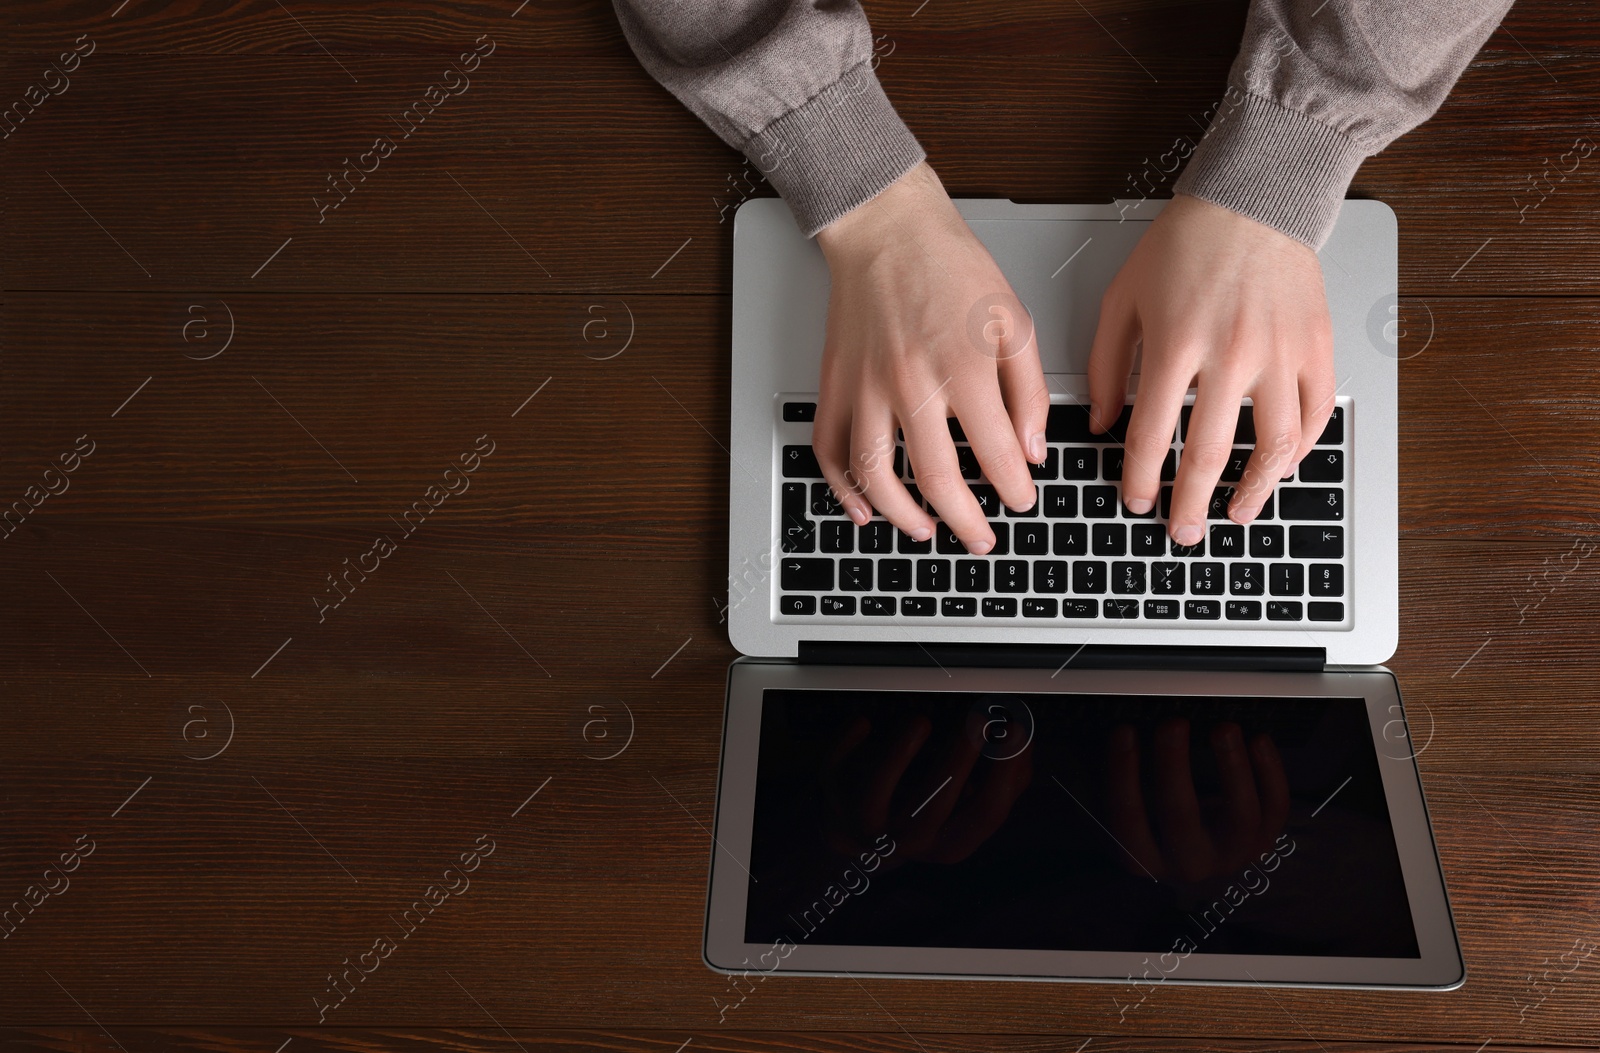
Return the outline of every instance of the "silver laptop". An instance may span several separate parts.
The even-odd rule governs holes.
[[[1082,980],[1242,982],[1451,987],[1464,975],[1398,693],[1384,663],[1397,645],[1397,226],[1391,209],[1376,201],[1348,201],[1321,255],[1335,340],[1336,410],[1315,448],[1249,527],[1228,522],[1221,489],[1202,543],[1175,553],[1165,531],[1166,495],[1149,516],[1135,516],[1120,502],[1121,436],[1088,433],[1086,367],[1103,292],[1161,205],[1127,209],[960,199],[955,203],[1030,311],[1052,397],[1048,462],[1033,469],[1040,500],[1022,516],[989,502],[996,549],[974,557],[946,529],[918,544],[879,517],[858,527],[834,503],[809,447],[830,283],[824,259],[778,198],[744,204],[735,219],[728,608],[729,637],[744,656],[731,671],[705,948],[707,964],[725,970]],[[1255,437],[1247,405],[1235,436],[1239,472]],[[1049,890],[1102,907],[1062,918]],[[987,486],[970,454],[962,461],[978,494]],[[1180,460],[1187,410],[1173,446]],[[896,470],[915,486],[902,455]]]

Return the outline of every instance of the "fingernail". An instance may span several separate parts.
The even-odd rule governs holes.
[[[847,510],[848,514],[852,521],[859,525],[865,525],[870,517],[869,513],[858,504],[852,503]]]
[[[1036,463],[1041,463],[1045,461],[1047,453],[1045,436],[1043,432],[1036,432],[1029,441],[1029,450],[1030,458]]]
[[[1129,510],[1137,515],[1142,515],[1148,513],[1154,507],[1154,503],[1151,499],[1135,498],[1130,498],[1125,502]]]
[[[1187,524],[1177,528],[1174,534],[1175,541],[1180,545],[1189,546],[1195,545],[1201,540],[1202,532],[1199,526],[1191,524]]]
[[[984,555],[991,551],[994,546],[994,541],[989,541],[979,540],[968,546],[970,552],[975,555]]]
[[[929,528],[925,527],[921,527],[912,532],[910,536],[918,542],[928,540],[932,535],[933,531]]]

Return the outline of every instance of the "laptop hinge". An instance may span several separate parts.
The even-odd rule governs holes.
[[[1204,647],[1159,645],[944,644],[940,643],[811,641],[799,642],[799,662],[820,665],[999,667],[1103,669],[1151,669],[1322,672],[1326,661],[1325,647]]]

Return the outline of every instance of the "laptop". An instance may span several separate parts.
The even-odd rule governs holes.
[[[735,216],[728,627],[741,657],[730,666],[704,944],[705,963],[721,972],[1124,982],[1145,995],[1158,983],[1243,983],[1451,989],[1465,974],[1397,684],[1383,664],[1397,645],[1397,228],[1393,211],[1378,201],[1348,201],[1320,255],[1335,338],[1336,407],[1316,446],[1249,527],[1226,520],[1227,484],[1240,478],[1255,437],[1247,401],[1202,543],[1174,552],[1164,529],[1173,461],[1181,462],[1187,407],[1175,437],[1157,509],[1137,517],[1119,501],[1125,416],[1108,435],[1088,432],[1087,363],[1102,293],[1161,206],[955,202],[1030,312],[1051,394],[1047,464],[1032,468],[1040,500],[1021,516],[1000,506],[952,420],[964,474],[990,516],[997,546],[975,557],[944,527],[919,544],[880,517],[856,526],[828,493],[810,446],[830,281],[823,257],[778,198],[748,200]],[[894,463],[910,489],[916,477],[901,448]]]

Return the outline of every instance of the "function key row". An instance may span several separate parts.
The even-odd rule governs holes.
[[[794,616],[892,616],[969,618],[981,615],[986,618],[1028,618],[1083,620],[1101,618],[1123,620],[1143,618],[1158,621],[1184,620],[1193,621],[1218,621],[1225,617],[1232,621],[1261,621],[1285,621],[1341,622],[1344,618],[1344,603],[1335,601],[1253,600],[1202,600],[1148,599],[1089,599],[1038,597],[980,597],[960,596],[861,596],[855,596],[785,596],[780,598],[779,613]]]

